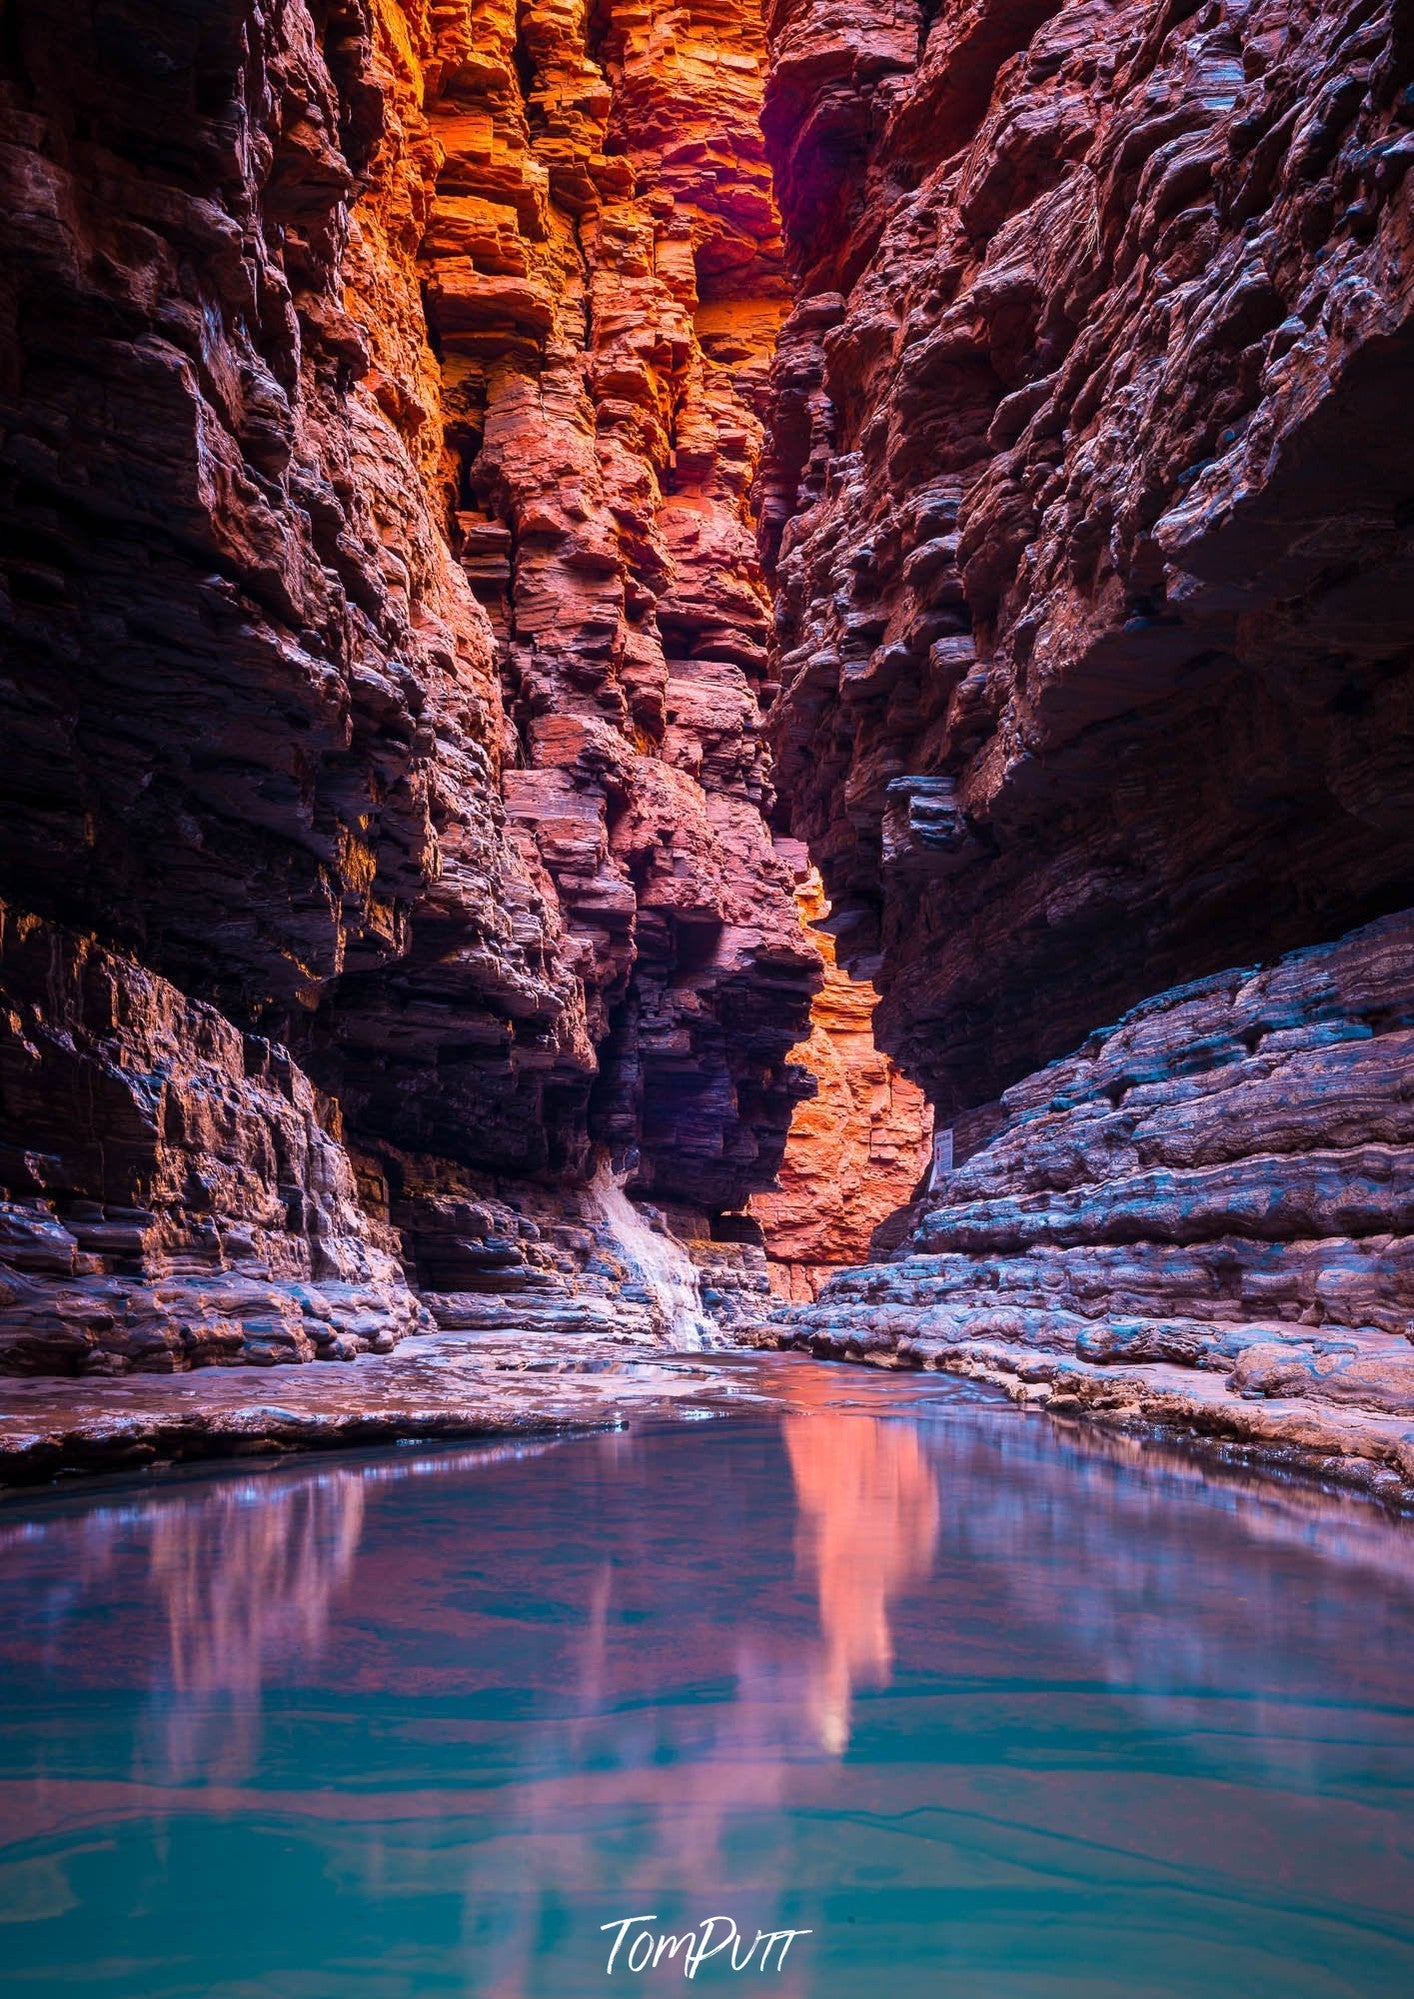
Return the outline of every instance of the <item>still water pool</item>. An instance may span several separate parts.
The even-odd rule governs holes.
[[[0,1960],[9,1999],[387,1999],[472,1994],[498,1999],[705,1989],[828,1999],[1304,1999],[1414,1994],[1414,1528],[1354,1503],[1070,1431],[945,1382],[879,1381],[807,1362],[774,1364],[793,1405],[785,1414],[687,1423],[535,1446],[396,1452],[28,1497],[0,1508]],[[728,1918],[744,1933],[809,1931],[736,1973],[723,1949],[685,1985],[683,1952],[635,1973],[601,1926],[643,1916],[625,1944]]]

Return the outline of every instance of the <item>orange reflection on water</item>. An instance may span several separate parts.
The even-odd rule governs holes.
[[[824,1412],[786,1416],[783,1427],[797,1498],[796,1556],[799,1569],[813,1577],[818,1597],[822,1647],[811,1677],[812,1707],[821,1745],[832,1754],[842,1754],[848,1744],[854,1688],[887,1685],[892,1671],[894,1652],[889,1612],[894,1600],[929,1576],[936,1548],[940,1518],[936,1478],[913,1425]]]
[[[612,1642],[617,1579],[607,1562],[597,1578],[578,1651],[583,1720],[573,1768],[528,1773],[521,1789],[522,1823],[507,1830],[500,1888],[521,1887],[515,1930],[500,1938],[486,1999],[524,1999],[532,1984],[536,1935],[556,1897],[600,1900],[609,1914],[663,1909],[686,1895],[697,1918],[721,1909],[743,1920],[748,1943],[757,1918],[768,1926],[793,1893],[786,1855],[733,1857],[733,1829],[789,1811],[799,1766],[842,1755],[848,1744],[854,1690],[888,1684],[894,1661],[890,1608],[932,1571],[940,1525],[937,1479],[915,1424],[832,1410],[823,1402],[781,1423],[796,1507],[794,1542],[797,1571],[815,1592],[820,1635],[787,1648],[776,1634],[749,1627],[737,1634],[731,1658],[735,1682],[732,1698],[707,1710],[670,1704],[637,1746],[630,1745],[631,1709],[616,1751],[605,1754],[604,1727],[627,1687],[617,1684],[626,1662]],[[631,1862],[571,1830],[626,1810],[652,1833]],[[781,1999],[798,1999],[809,1987],[809,1952],[804,1950],[770,1981]],[[721,1667],[719,1632],[694,1662],[705,1678]],[[468,1904],[487,1891],[483,1871]],[[666,1759],[648,1749],[665,1749],[684,1730]],[[609,1455],[625,1448],[617,1438],[604,1446]]]
[[[941,1519],[936,1481],[914,1424],[837,1411],[808,1393],[772,1448],[752,1472],[784,1507],[769,1513],[772,1556],[752,1582],[756,1592],[787,1583],[791,1558],[808,1598],[781,1617],[738,1620],[707,1592],[661,1632],[657,1677],[643,1678],[640,1633],[661,1589],[657,1559],[694,1561],[701,1494],[667,1485],[665,1501],[681,1507],[681,1530],[628,1564],[623,1537],[657,1443],[616,1434],[564,1461],[585,1504],[604,1506],[603,1539],[560,1586],[579,1614],[504,1659],[518,1627],[495,1600],[541,1578],[547,1535],[563,1503],[553,1463],[522,1478],[531,1517],[510,1516],[485,1561],[487,1611],[468,1590],[467,1513],[454,1507],[409,1551],[372,1502],[376,1487],[491,1473],[497,1451],[443,1455],[204,1481],[53,1522],[48,1560],[61,1650],[73,1605],[63,1582],[83,1550],[84,1597],[127,1605],[121,1672],[148,1692],[134,1742],[133,1781],[95,1784],[46,1771],[15,1803],[31,1834],[202,1811],[238,1819],[251,1805],[240,1784],[259,1764],[267,1687],[319,1688],[342,1677],[319,1658],[348,1659],[356,1671],[408,1672],[408,1685],[443,1693],[505,1685],[547,1697],[554,1724],[514,1731],[514,1780],[485,1790],[339,1791],[336,1810],[319,1790],[257,1789],[261,1807],[312,1817],[372,1905],[457,1888],[463,1904],[466,1990],[493,1999],[522,1999],[537,1986],[546,1930],[575,1909],[584,1961],[603,1973],[601,1922],[641,1909],[680,1931],[713,1914],[736,1919],[746,1943],[800,1905],[788,1850],[763,1846],[758,1829],[788,1820],[809,1768],[844,1753],[856,1690],[889,1680],[897,1601],[930,1574]],[[361,1611],[370,1594],[378,1603],[387,1659],[360,1668]],[[812,1960],[804,1947],[770,1980],[780,1999],[804,1999]],[[457,1663],[423,1666],[418,1635],[425,1617]],[[428,1815],[466,1830],[429,1840]],[[442,1608],[442,1576],[452,1580],[454,1608]]]

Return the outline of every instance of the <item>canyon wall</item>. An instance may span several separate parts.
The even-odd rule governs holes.
[[[825,963],[825,983],[812,1003],[810,1036],[792,1054],[816,1079],[815,1095],[796,1107],[775,1189],[753,1195],[749,1212],[761,1224],[773,1292],[787,1301],[810,1302],[836,1270],[868,1261],[876,1230],[911,1203],[931,1158],[931,1111],[922,1093],[875,1045],[872,1024],[879,997],[868,982],[854,979],[836,963],[834,937],[822,927],[831,914],[817,873],[802,847],[797,851],[797,903],[818,941]],[[790,842],[778,843],[783,854],[792,852]]]
[[[932,1098],[953,1166],[913,1208],[891,1259],[840,1278],[790,1313],[782,1337],[818,1351],[989,1373],[1022,1397],[1380,1461],[1372,1477],[1414,1483],[1414,1207],[1414,616],[1414,493],[1405,414],[1414,385],[1414,18],[1407,7],[1296,0],[988,0],[924,9],[775,2],[765,123],[800,291],[775,364],[763,537],[776,582],[781,693],[773,721],[792,826],[821,864],[844,964],[880,985],[879,1038]]]
[[[456,1296],[608,1285],[625,1276],[588,1189],[595,1167],[709,1219],[769,1182],[807,1076],[787,1061],[821,974],[764,819],[773,802],[762,724],[769,619],[749,508],[770,349],[787,300],[758,114],[765,40],[749,8],[706,13],[383,0],[129,0],[54,10],[18,0],[0,54],[4,122],[0,502],[5,524],[3,852],[7,944],[0,1143],[22,1314],[12,1364],[143,1366],[351,1350],[368,1337],[359,1313],[295,1296],[305,1282],[383,1286],[394,1334],[417,1316],[406,1282]],[[174,1269],[224,1291],[224,1306],[167,1292]],[[289,1294],[241,1316],[242,1284]]]
[[[763,822],[774,801],[761,717],[769,619],[748,498],[760,449],[767,366],[786,300],[779,231],[759,126],[765,39],[749,4],[690,10],[552,5],[439,11],[423,89],[438,166],[424,250],[430,336],[440,356],[445,463],[455,544],[497,634],[516,748],[503,782],[510,823],[529,832],[555,885],[598,1059],[589,1132],[619,1156],[636,1155],[635,1186],[706,1210],[736,1207],[773,1169],[802,1079],[786,1065],[782,1028],[794,1024],[819,973]]]
[[[843,962],[881,985],[880,1037],[951,1123],[1151,992],[1326,937],[1409,903],[1414,872],[1414,712],[1409,605],[1414,523],[1405,416],[1414,379],[1412,22],[1407,8],[1327,0],[970,0],[937,8],[774,0],[765,123],[800,290],[775,367],[766,533],[778,588],[780,785],[825,877]]]

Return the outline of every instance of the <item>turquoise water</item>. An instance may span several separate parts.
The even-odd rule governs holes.
[[[807,1362],[775,1364],[799,1410],[511,1449],[410,1450],[28,1497],[0,1508],[0,1964],[10,1999],[73,1993],[132,1999],[388,1999],[469,1993],[503,1999],[684,1988],[682,1953],[636,1973],[625,1962],[636,1939],[730,1917],[744,1934],[800,1930],[779,1968],[705,1958],[691,1989],[919,1999],[1298,1999],[1414,1993],[1414,1529],[1356,1504],[1073,1433],[948,1385],[881,1381]],[[612,1923],[652,1915],[606,1970]]]

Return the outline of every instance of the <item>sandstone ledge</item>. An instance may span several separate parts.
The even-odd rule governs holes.
[[[754,1344],[885,1369],[944,1371],[994,1385],[1019,1404],[1044,1409],[1057,1419],[1082,1418],[1126,1434],[1192,1441],[1227,1462],[1249,1462],[1271,1469],[1290,1469],[1363,1494],[1404,1511],[1414,1511],[1414,1403],[1397,1412],[1353,1404],[1314,1403],[1301,1395],[1238,1399],[1221,1376],[1191,1371],[1170,1363],[1109,1368],[997,1339],[959,1337],[953,1340],[872,1329],[866,1325],[796,1326],[786,1316],[754,1329]]]
[[[102,1381],[44,1378],[7,1381],[0,1419],[0,1486],[32,1485],[65,1474],[138,1470],[159,1463],[499,1436],[540,1436],[619,1425],[629,1418],[681,1418],[773,1405],[779,1400],[767,1377],[754,1378],[729,1356],[676,1353],[634,1337],[537,1335],[521,1329],[500,1334],[428,1334],[405,1339],[394,1356],[366,1356],[346,1367],[283,1365],[257,1370],[205,1370],[178,1377],[133,1376]]]

